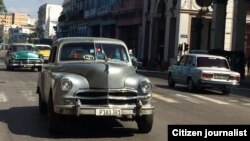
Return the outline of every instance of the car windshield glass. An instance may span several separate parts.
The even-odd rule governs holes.
[[[52,49],[48,46],[35,46],[37,50],[49,50]]]
[[[96,56],[97,56],[96,58],[100,60],[107,59],[109,60],[107,61],[121,62],[119,61],[128,62],[128,57],[127,53],[125,49],[122,45],[114,44],[103,44],[97,43],[99,44],[95,44],[96,50]]]
[[[33,47],[30,45],[12,45],[12,50],[15,51],[33,51]]]
[[[228,64],[226,59],[224,59],[213,57],[198,57],[197,60],[197,67],[212,67],[225,68],[229,68]]]
[[[61,48],[60,57],[60,61],[69,61],[86,60],[94,60],[95,58],[94,44],[92,43],[70,43],[63,45],[63,47]]]

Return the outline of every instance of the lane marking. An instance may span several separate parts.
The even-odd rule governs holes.
[[[176,94],[176,96],[180,98],[188,101],[191,102],[198,104],[200,104],[200,102],[198,100],[185,95],[180,94]]]
[[[205,96],[197,95],[191,95],[197,97],[198,98],[212,102],[219,104],[226,105],[231,104],[229,103],[218,100],[210,98]]]
[[[36,97],[33,93],[32,91],[22,90],[21,91],[22,95],[29,101],[35,102],[36,101]]]
[[[239,100],[230,99],[229,101],[228,99],[228,101],[236,103],[237,102],[239,102]]]
[[[4,92],[0,91],[0,102],[7,102],[8,100]]]
[[[161,100],[165,102],[172,103],[177,103],[179,102],[175,100],[170,98],[167,98],[155,93],[152,93],[153,98],[155,98]]]
[[[250,106],[250,103],[243,103],[243,105],[248,106]]]

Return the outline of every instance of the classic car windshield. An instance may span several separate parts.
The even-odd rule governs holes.
[[[128,57],[125,49],[123,46],[115,44],[97,43],[98,44],[90,43],[67,43],[69,44],[65,44],[61,49],[60,57],[60,61],[68,61],[87,60],[96,60],[94,59],[100,60],[104,60],[108,59],[108,61],[116,61],[118,62],[122,61],[126,62],[128,61]]]
[[[228,69],[229,67],[226,59],[217,58],[213,57],[198,57],[197,60],[197,67],[215,67],[222,68],[226,68]]]
[[[33,51],[33,47],[29,45],[12,45],[11,49],[12,47],[12,51],[15,51],[13,52],[18,51]]]
[[[50,50],[52,48],[48,46],[37,46],[36,44],[35,48],[36,46],[36,50]]]
[[[60,58],[61,61],[71,61],[84,60],[84,57],[88,56],[88,59],[94,59],[95,53],[94,48],[94,44],[92,43],[67,43],[69,44],[65,44],[61,49]]]
[[[105,58],[109,60],[110,61],[121,62],[119,61],[128,62],[128,56],[124,47],[120,45],[114,44],[95,44],[96,50],[97,59],[105,59]]]

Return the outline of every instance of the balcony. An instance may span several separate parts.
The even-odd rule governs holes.
[[[115,5],[113,9],[113,14],[124,14],[136,11],[142,11],[143,9],[143,1],[139,0],[132,0],[128,2],[127,1],[125,2],[120,2]]]

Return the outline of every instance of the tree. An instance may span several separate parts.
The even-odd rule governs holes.
[[[0,0],[0,12],[3,13],[7,13],[6,7],[5,6],[3,2],[3,0]]]

